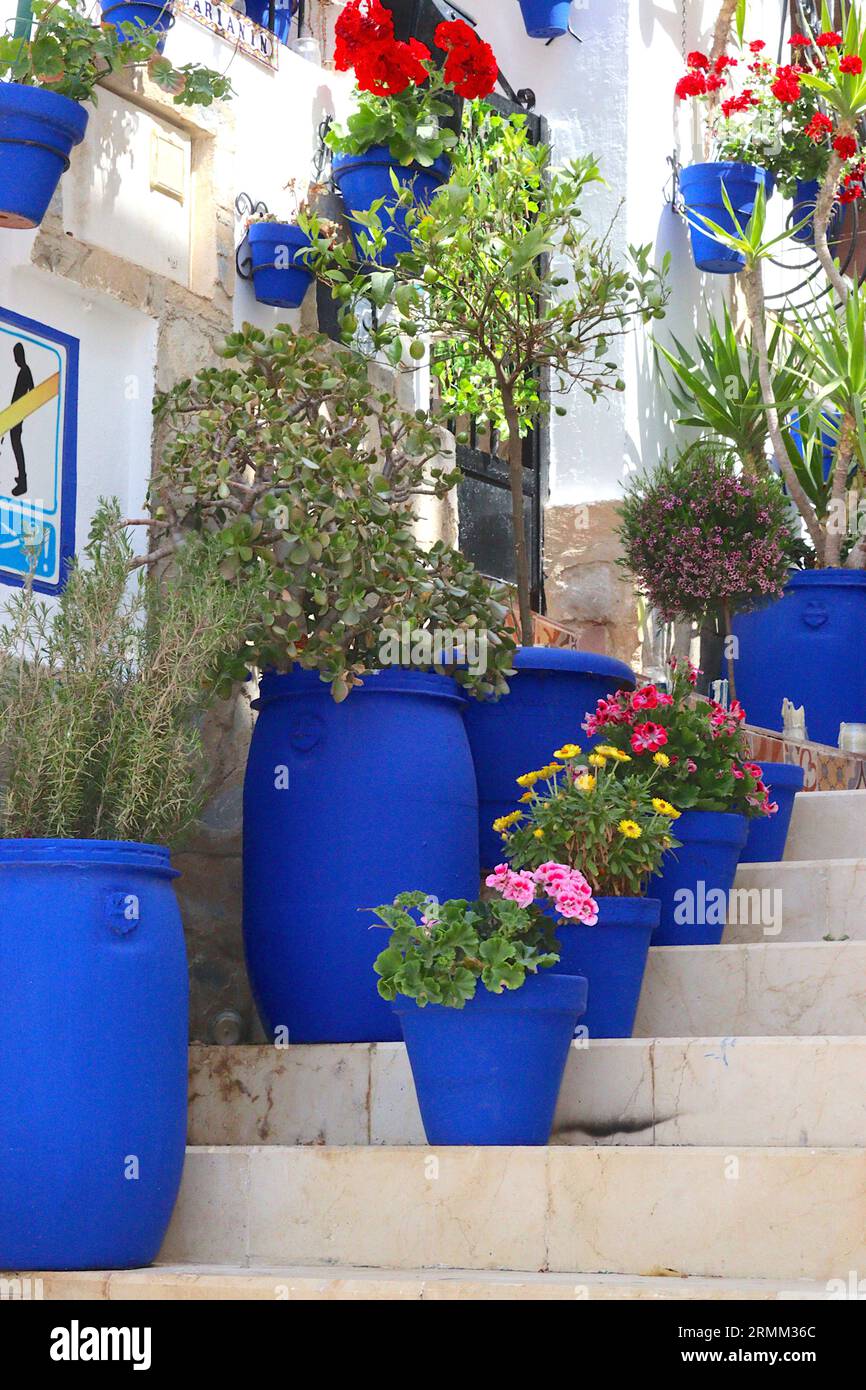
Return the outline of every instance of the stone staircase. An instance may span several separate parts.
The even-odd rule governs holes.
[[[47,1298],[122,1299],[822,1299],[839,1296],[866,1273],[866,792],[799,795],[784,865],[744,865],[737,887],[780,894],[771,920],[731,924],[718,948],[659,948],[652,950],[634,1038],[572,1048],[550,1148],[431,1149],[425,1144],[403,1045],[191,1048],[189,1146],[180,1200],[158,1266],[148,1270],[42,1274]]]

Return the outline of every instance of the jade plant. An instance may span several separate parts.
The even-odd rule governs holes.
[[[6,620],[0,632],[0,820],[3,836],[113,839],[174,843],[196,815],[206,796],[206,770],[199,725],[202,712],[215,696],[223,651],[255,612],[259,600],[254,579],[229,587],[219,577],[220,550],[213,540],[200,537],[184,549],[171,576],[137,575],[130,537],[115,500],[99,503],[83,555],[74,562],[55,606],[38,599],[29,580],[6,599]]]
[[[89,17],[90,6],[83,0],[32,0],[30,29],[0,36],[0,80],[48,89],[77,102],[97,101],[96,89],[109,76],[127,67],[146,66],[153,81],[172,96],[175,106],[207,105],[232,93],[229,78],[199,64],[187,64],[177,69],[157,51],[160,33],[128,23],[122,25],[123,36],[113,24],[95,24]]]
[[[465,402],[461,396],[463,375],[453,373],[446,403],[455,415],[486,400],[489,419],[505,440],[510,479],[513,538],[522,641],[532,642],[528,551],[524,531],[522,434],[537,426],[550,404],[536,383],[549,381],[554,409],[564,415],[566,393],[578,386],[594,401],[623,389],[620,343],[636,324],[662,317],[667,296],[663,272],[651,267],[648,247],[634,248],[630,265],[621,262],[612,244],[612,227],[596,235],[584,217],[581,205],[590,186],[600,181],[599,167],[590,155],[554,169],[547,145],[531,143],[524,118],[489,115],[481,122],[479,139],[464,139],[455,150],[452,180],[425,206],[413,206],[411,190],[394,196],[405,211],[412,249],[398,256],[396,270],[364,275],[353,264],[350,250],[338,248],[314,261],[317,273],[330,283],[343,308],[347,334],[355,331],[354,303],[365,297],[381,309],[394,303],[396,314],[382,315],[371,340],[396,365],[425,357],[424,338],[443,344],[472,359]],[[386,240],[373,211],[366,224],[374,246]]]
[[[487,654],[484,669],[459,661],[457,643],[446,667],[476,694],[504,692],[514,646],[506,624],[506,594],[481,576],[461,554],[440,541],[425,549],[416,536],[414,508],[418,495],[444,497],[457,479],[452,465],[443,455],[443,434],[435,418],[401,407],[389,389],[372,384],[368,363],[359,353],[282,325],[271,334],[247,325],[225,341],[225,366],[207,368],[159,397],[154,407],[162,448],[151,486],[151,547],[141,563],[155,563],[176,553],[190,534],[213,535],[221,549],[221,571],[229,585],[251,573],[262,576],[264,595],[260,611],[242,633],[225,666],[226,679],[241,678],[250,665],[284,671],[296,664],[319,672],[339,702],[369,672],[389,663],[393,652],[382,644],[387,633],[413,633],[410,661],[439,668],[435,644],[416,640],[420,634],[484,632]]]

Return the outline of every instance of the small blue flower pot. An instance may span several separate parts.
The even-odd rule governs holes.
[[[725,909],[721,905],[721,894],[726,901],[733,884],[741,851],[745,843],[748,827],[748,819],[740,814],[693,810],[684,812],[673,824],[672,833],[683,844],[665,853],[661,872],[651,880],[648,891],[661,901],[660,922],[652,937],[652,946],[720,944],[725,924]]]
[[[737,235],[737,229],[725,205],[722,193],[723,184],[741,226],[744,230],[752,215],[758,190],[762,185],[767,199],[771,196],[774,185],[773,174],[754,165],[736,162],[711,162],[691,165],[680,172],[680,188],[689,220],[693,258],[697,269],[714,274],[734,274],[741,270],[746,262],[744,257],[715,238],[699,218],[706,217],[732,235]]]
[[[248,237],[252,259],[253,285],[257,301],[271,306],[283,308],[299,308],[314,277],[303,259],[303,252],[312,245],[309,236],[296,225],[271,222],[257,222],[250,225]]]
[[[426,1137],[429,1144],[472,1146],[545,1145],[548,1141],[569,1048],[578,1022],[586,1008],[587,979],[544,971],[528,976],[521,988],[492,994],[479,981],[475,996],[460,1009],[431,1004],[421,1008],[409,997],[399,996],[392,1006],[400,1022],[409,1057]]]
[[[813,216],[821,184],[816,180],[797,180],[790,219],[791,237],[803,245],[814,246],[814,231]],[[831,215],[828,226],[828,241],[831,245],[839,235],[844,217],[844,208],[837,202]],[[797,229],[797,224],[807,217],[810,219]]]
[[[778,810],[773,816],[750,818],[746,845],[740,856],[740,862],[778,862],[782,860],[791,819],[795,795],[803,788],[804,770],[801,766],[783,763],[761,762],[763,780],[769,788],[772,800],[778,804]]]
[[[123,0],[123,2],[103,8],[101,17],[103,22],[113,25],[117,30],[118,39],[123,43],[129,41],[132,36],[125,35],[120,28],[120,24],[127,23],[133,25],[136,29],[141,28],[153,30],[160,35],[156,51],[163,53],[167,31],[174,23],[174,18],[171,0],[165,0],[164,4],[157,0]]]
[[[410,238],[406,226],[406,209],[393,207],[397,197],[391,180],[392,171],[401,187],[411,187],[417,205],[428,205],[436,190],[450,177],[451,163],[447,156],[440,156],[429,169],[414,164],[405,167],[395,160],[386,146],[373,146],[360,156],[334,154],[333,175],[348,213],[352,237],[359,259],[366,260],[359,238],[364,236],[364,229],[354,218],[355,214],[369,212],[375,202],[384,200],[378,211],[378,217],[387,236],[387,245],[377,264],[387,267],[396,266],[398,254],[411,250]]]
[[[559,37],[568,31],[570,7],[570,0],[519,0],[527,35],[533,38],[549,39]]]
[[[659,923],[661,904],[657,898],[598,897],[599,921],[594,927],[571,921],[557,928],[560,962],[552,969],[557,973],[586,976],[589,989],[588,1006],[582,1022],[591,1038],[631,1037],[653,932]]]
[[[88,112],[81,104],[65,96],[37,87],[8,82],[0,83],[0,227],[23,229],[33,228],[41,223],[62,175],[68,167],[71,149],[83,140],[88,121]]]

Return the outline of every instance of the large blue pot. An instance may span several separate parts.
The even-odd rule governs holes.
[[[569,1047],[587,1000],[587,980],[544,970],[528,977],[521,988],[493,995],[479,982],[475,995],[461,1010],[432,1004],[421,1008],[411,999],[400,995],[392,1006],[402,1026],[427,1141],[434,1145],[544,1145],[548,1142]]]
[[[661,906],[656,898],[599,897],[599,922],[592,927],[571,921],[557,928],[560,962],[552,969],[557,973],[586,976],[589,988],[588,1005],[583,1021],[590,1038],[631,1037],[653,931],[658,926]]]
[[[759,609],[735,616],[732,629],[739,643],[736,670],[737,692],[751,724],[774,730],[782,729],[781,705],[784,697],[805,708],[806,726],[810,740],[837,747],[840,723],[866,721],[866,571],[835,568],[792,572],[783,597]]]
[[[531,37],[548,39],[560,36],[567,32],[569,22],[570,0],[519,0],[520,5],[527,34]]]
[[[88,121],[88,113],[82,105],[64,96],[41,88],[8,82],[0,83],[0,227],[23,229],[35,227],[41,223],[62,175],[68,167],[71,148],[83,140]]]
[[[373,146],[361,155],[335,154],[332,161],[334,177],[349,215],[350,229],[357,254],[362,261],[366,259],[359,241],[365,230],[352,219],[355,212],[367,213],[377,200],[386,200],[377,214],[389,240],[377,264],[388,267],[396,265],[397,255],[412,249],[406,225],[406,209],[394,209],[396,195],[391,179],[393,173],[401,187],[411,187],[417,205],[427,205],[436,191],[450,176],[451,164],[447,156],[440,156],[429,169],[416,165],[404,166],[395,160],[386,146]]]
[[[717,274],[735,274],[744,267],[746,258],[715,238],[699,219],[705,216],[731,235],[737,234],[735,225],[724,203],[722,192],[723,184],[743,231],[751,217],[759,187],[763,185],[767,199],[771,196],[775,179],[769,172],[754,165],[736,162],[711,162],[691,165],[680,171],[680,187],[689,221],[693,260],[700,270]]]
[[[249,975],[262,1021],[269,1035],[282,1028],[291,1044],[399,1040],[399,1021],[378,993],[373,964],[387,938],[369,909],[391,901],[400,891],[418,888],[444,899],[477,897],[479,882],[476,785],[463,719],[465,699],[456,683],[443,676],[399,669],[372,674],[339,705],[315,672],[298,671],[264,676],[244,784],[244,932]]]
[[[588,750],[596,740],[586,739],[581,726],[588,712],[594,712],[598,700],[620,688],[634,689],[634,675],[628,666],[607,656],[558,648],[522,647],[514,658],[516,674],[509,679],[510,693],[497,701],[470,701],[465,720],[479,787],[479,831],[482,868],[490,869],[503,859],[502,841],[491,825],[494,820],[515,810],[520,793],[515,779],[520,775],[548,764],[559,745],[571,741]]]
[[[157,0],[123,0],[123,2],[103,8],[101,16],[103,22],[115,26],[120,43],[138,39],[138,34],[128,35],[124,34],[120,27],[124,23],[132,25],[134,29],[149,29],[160,35],[156,50],[161,53],[164,49],[168,29],[174,25],[172,0],[165,0],[165,4]]]
[[[303,252],[312,245],[309,236],[296,225],[270,222],[254,222],[249,227],[248,238],[252,259],[252,272],[255,295],[259,302],[282,308],[296,308],[300,306],[314,277],[303,259]]]
[[[660,922],[652,937],[652,946],[720,944],[724,930],[724,911],[718,912],[719,892],[727,896],[732,888],[741,851],[745,843],[748,827],[747,817],[738,814],[703,811],[686,811],[674,822],[673,833],[682,843],[681,847],[665,852],[661,872],[650,880],[648,891],[661,902]]]
[[[122,1268],[146,1265],[155,1258],[167,1228],[180,1184],[186,1133],[188,1019],[188,981],[184,940],[168,850],[143,843],[52,839],[0,841],[0,1269]]]
[[[757,817],[749,819],[746,845],[740,856],[740,862],[777,862],[782,861],[793,808],[795,795],[802,790],[804,781],[804,770],[801,766],[784,763],[761,762],[763,780],[769,788],[772,800],[778,804],[778,810],[774,815]]]

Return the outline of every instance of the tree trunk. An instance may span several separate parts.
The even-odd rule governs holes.
[[[839,429],[839,436],[834,460],[828,530],[823,563],[828,567],[839,567],[841,562],[841,552],[843,536],[843,530],[838,524],[839,502],[844,504],[847,494],[847,480],[855,443],[856,422],[851,412],[846,412],[842,418]]]
[[[815,548],[819,565],[824,563],[825,538],[816,514],[790,462],[781,432],[778,415],[774,402],[766,334],[763,282],[760,263],[748,266],[740,272],[752,331],[752,346],[757,355],[760,384],[767,417],[768,429],[776,460],[789,492],[799,511]]]
[[[729,693],[729,703],[737,699],[736,689],[734,659],[731,651],[732,623],[730,608],[728,603],[726,599],[722,603],[722,609],[724,632],[724,643],[727,662]]]
[[[530,593],[529,561],[524,527],[523,452],[518,413],[515,407],[513,389],[504,384],[501,389],[504,413],[509,431],[508,450],[507,454],[512,508],[513,541],[521,638],[523,645],[533,645],[533,624]]]
[[[821,185],[817,199],[813,219],[814,239],[816,254],[829,280],[843,304],[847,301],[849,286],[836,264],[828,243],[827,232],[834,206],[843,160],[832,150],[825,178]],[[849,121],[840,121],[836,134],[852,134],[855,126]]]

